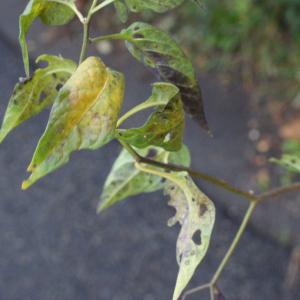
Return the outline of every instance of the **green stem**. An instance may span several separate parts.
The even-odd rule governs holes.
[[[81,52],[80,57],[79,64],[81,64],[85,59],[87,55],[87,50],[89,34],[89,20],[87,19],[85,19],[83,25],[83,40]]]
[[[91,38],[90,41],[91,43],[95,43],[108,40],[126,40],[130,41],[130,37],[122,33],[117,33],[115,34],[105,35],[94,38]]]
[[[213,277],[211,281],[211,286],[215,285],[219,279],[223,271],[231,257],[241,239],[242,235],[243,235],[252,215],[257,205],[257,204],[256,200],[255,202],[251,202],[242,222],[238,231],[235,237],[226,254],[218,268]]]

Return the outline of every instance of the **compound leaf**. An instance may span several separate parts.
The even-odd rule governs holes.
[[[198,188],[194,183],[191,178],[184,173],[172,173],[170,174],[166,174],[165,178],[168,179],[165,188],[165,193],[170,196],[169,205],[176,209],[176,215],[168,221],[168,225],[173,226],[178,222],[182,227],[177,242],[177,260],[180,267],[173,296],[173,300],[179,299],[180,295],[191,279],[196,269],[206,255],[210,242],[212,232],[215,220],[215,207],[211,200],[202,192]]]
[[[136,168],[134,158],[124,149],[116,160],[104,185],[100,203],[98,208],[98,212],[102,212],[104,210],[126,198],[139,194],[153,192],[163,188],[164,186],[161,177],[143,172]],[[190,155],[187,147],[183,145],[179,152],[167,152],[160,148],[154,147],[149,147],[146,149],[141,149],[137,150],[140,155],[144,157],[150,157],[156,160],[167,163],[170,162],[186,166],[190,166]],[[155,155],[151,155],[152,151]]]
[[[72,76],[61,89],[54,103],[50,116],[46,130],[40,140],[28,170],[32,173],[29,179],[23,183],[23,189],[27,188],[40,178],[53,171],[62,165],[68,162],[70,154],[75,150],[86,149],[96,149],[107,143],[114,137],[117,119],[119,115],[124,95],[124,79],[123,75],[107,68],[99,58],[95,57],[88,57],[78,68]]]
[[[36,62],[45,62],[48,64],[46,67],[37,69],[31,78],[16,84],[8,105],[0,132],[0,142],[2,142],[9,132],[22,123],[33,116],[39,113],[51,103],[53,102],[58,92],[57,90],[68,80],[75,71],[77,66],[73,61],[65,59],[61,57],[48,55],[43,55],[38,58]]]
[[[67,23],[74,17],[74,13],[72,9],[68,6],[75,2],[75,0],[65,0],[67,5],[49,2],[48,0],[30,0],[22,14],[20,15],[19,22],[20,33],[19,34],[19,40],[22,52],[25,70],[26,76],[29,77],[29,63],[28,50],[26,40],[26,36],[34,20],[39,16],[43,22],[50,25],[62,25]]]
[[[125,0],[130,10],[134,12],[139,12],[145,10],[151,10],[160,13],[162,13],[172,9],[178,6],[185,1],[183,0],[163,0],[165,1],[159,0]]]
[[[179,88],[185,111],[189,113],[194,120],[202,127],[209,132],[209,129],[204,110],[201,90],[197,80],[196,75],[191,62],[173,39],[166,33],[148,24],[136,22],[119,34],[110,36],[110,38],[115,38],[124,39],[130,53],[139,61],[156,70],[161,80],[169,82],[175,85]]]
[[[119,130],[118,133],[120,139],[138,148],[145,148],[151,145],[161,147],[168,151],[177,151],[181,148],[184,130],[184,112],[178,88],[171,84],[158,83],[153,86],[152,96],[146,101],[138,106],[139,109],[149,107],[154,105],[158,107],[157,111],[151,114],[151,115],[143,127],[123,130]],[[136,112],[138,109],[134,108]]]

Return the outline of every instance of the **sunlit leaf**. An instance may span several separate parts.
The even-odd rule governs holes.
[[[83,62],[72,76],[61,89],[54,103],[46,130],[40,140],[28,170],[32,173],[29,179],[23,183],[23,189],[27,188],[40,178],[53,171],[68,161],[71,153],[76,150],[85,149],[97,149],[111,140],[115,134],[116,123],[118,118],[123,100],[124,92],[124,79],[123,75],[107,68],[99,58],[94,57],[90,57]]]
[[[138,60],[148,66],[155,69],[159,75],[160,79],[171,83],[175,85],[179,88],[184,106],[185,111],[189,113],[194,120],[207,131],[209,130],[204,110],[201,90],[197,80],[196,75],[191,62],[173,39],[166,33],[148,24],[138,22],[133,24],[128,28],[124,30],[119,34],[110,36],[113,38],[125,39],[127,47],[131,54]]]
[[[19,41],[21,46],[24,64],[25,70],[27,77],[29,77],[29,63],[28,50],[26,40],[26,36],[34,20],[39,16],[43,22],[47,24],[54,25],[62,25],[67,23],[73,18],[74,14],[71,8],[61,4],[49,2],[46,0],[30,0],[22,14],[20,15],[19,24],[20,30],[19,37]],[[65,2],[70,4],[75,2],[75,0],[65,0]]]
[[[173,226],[178,222],[182,227],[177,242],[177,260],[180,267],[173,296],[173,300],[178,300],[184,289],[191,279],[196,269],[206,255],[210,242],[212,232],[215,220],[215,208],[213,203],[206,195],[202,193],[194,183],[191,178],[184,173],[172,173],[165,176],[168,180],[165,189],[166,194],[170,196],[169,205],[174,207],[177,211],[175,216],[169,220],[168,225]]]
[[[284,154],[281,159],[271,159],[271,161],[280,165],[286,168],[290,171],[293,172],[300,173],[300,157],[299,155],[285,154]]]
[[[161,177],[142,172],[135,167],[135,161],[129,153],[125,150],[123,150],[115,162],[109,175],[105,183],[101,197],[101,200],[98,209],[99,213],[124,199],[138,194],[151,192],[164,188]],[[154,147],[149,147],[146,149],[137,150],[140,155],[146,157],[150,157],[158,161],[167,163],[169,162],[185,166],[190,166],[190,155],[187,147],[183,145],[180,151],[169,153],[160,148]]]
[[[163,0],[165,1],[159,0],[125,0],[128,6],[131,11],[137,12],[145,10],[151,10],[160,13],[165,12],[174,8],[178,6],[185,1],[183,0]]]
[[[77,65],[73,61],[62,58],[62,57],[46,55],[42,55],[37,59],[37,63],[44,62],[48,64],[46,67],[37,69],[31,78],[27,80],[19,82],[15,87],[6,111],[0,133],[0,141],[1,143],[8,133],[20,124],[40,112],[51,103],[53,102],[61,86],[69,79],[76,69]]]
[[[128,19],[128,10],[126,5],[124,1],[125,0],[117,0],[113,2],[117,12],[117,14],[122,23],[126,23]]]
[[[119,138],[138,148],[144,148],[151,145],[161,147],[168,151],[177,151],[181,148],[184,130],[184,113],[178,88],[170,84],[159,83],[154,85],[152,95],[148,100],[138,106],[140,108],[155,105],[158,109],[153,113],[151,115],[147,121],[142,127],[138,128],[122,130],[118,131]]]

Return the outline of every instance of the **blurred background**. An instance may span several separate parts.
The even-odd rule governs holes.
[[[0,147],[0,300],[103,300],[147,300],[170,299],[178,271],[175,254],[175,246],[179,228],[167,229],[166,222],[175,212],[166,205],[166,200],[161,193],[138,196],[123,202],[100,215],[96,215],[96,208],[103,183],[120,148],[115,141],[95,152],[85,151],[73,155],[69,164],[39,182],[27,192],[21,192],[20,186],[38,139],[46,126],[48,110],[14,131]],[[186,131],[186,142],[191,148],[193,168],[224,179],[243,189],[263,192],[271,187],[290,183],[298,179],[296,173],[288,172],[269,162],[269,157],[279,157],[282,151],[297,154],[300,150],[300,2],[296,0],[259,1],[249,0],[206,0],[197,5],[190,1],[178,9],[164,15],[132,14],[128,23],[137,20],[147,21],[171,32],[178,42],[193,59],[202,88],[209,122],[214,134],[213,140],[188,119]],[[221,278],[219,286],[228,300],[296,300],[300,298],[300,194],[293,193],[275,201],[271,201],[258,208],[240,245]],[[209,280],[231,242],[246,209],[246,201],[198,180],[199,185],[214,202],[217,208],[217,220],[209,253],[189,287],[193,287]],[[18,16],[26,6],[27,0],[5,0],[0,2],[0,114],[3,116],[13,86],[24,73],[18,43]],[[148,97],[151,91],[150,84],[156,80],[153,74],[133,60],[121,43],[103,42],[91,48],[90,54],[100,55],[108,65],[125,73],[127,81],[125,111]],[[75,21],[64,27],[47,28],[36,20],[28,39],[33,68],[35,57],[41,53],[58,54],[78,60],[81,41],[81,29]],[[92,27],[93,35],[112,33],[122,28],[113,8],[107,8],[95,20]],[[201,293],[188,299],[208,299],[208,295]],[[133,119],[133,124],[140,124],[144,116]],[[79,1],[83,10],[86,1]]]

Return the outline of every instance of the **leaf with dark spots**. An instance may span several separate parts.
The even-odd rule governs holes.
[[[139,194],[153,192],[164,188],[164,182],[161,177],[146,173],[139,170],[135,167],[135,159],[125,150],[123,150],[115,162],[105,183],[98,208],[98,212],[101,212],[110,207],[131,196],[137,195]],[[186,166],[190,166],[190,155],[187,147],[183,145],[183,147],[177,152],[173,152],[171,153],[157,147],[149,147],[145,149],[137,149],[137,152],[144,157],[150,157],[153,159],[166,163],[174,163]]]
[[[288,169],[288,171],[298,173],[300,173],[300,157],[299,155],[289,154],[285,154],[279,159],[272,158],[271,161],[272,162],[276,163]]]
[[[163,100],[166,105],[157,105],[157,111],[154,112],[143,126],[139,128],[120,130],[118,132],[120,139],[138,148],[145,148],[151,145],[161,147],[168,151],[178,151],[182,145],[184,129],[184,113],[178,89],[170,84],[156,84],[153,88],[152,96],[144,103],[151,103],[149,102],[159,104],[153,99],[157,97]]]
[[[169,205],[174,207],[176,210],[176,215],[168,221],[168,225],[173,226],[178,222],[182,227],[177,242],[177,260],[180,267],[175,290],[173,296],[173,300],[177,300],[191,279],[197,267],[206,255],[208,249],[215,220],[215,207],[211,200],[199,190],[190,177],[185,173],[172,173],[165,176],[167,180],[165,188],[165,193],[170,196]]]
[[[96,57],[89,57],[80,65],[72,76],[63,86],[57,96],[53,105],[47,127],[39,142],[28,171],[32,173],[29,179],[23,183],[22,189],[25,189],[44,176],[68,162],[71,153],[77,150],[86,149],[94,150],[106,144],[114,137],[117,120],[121,109],[124,93],[124,78],[122,74],[114,71],[106,67],[100,59]]]
[[[209,132],[209,129],[205,114],[201,89],[199,85],[191,62],[174,40],[166,33],[148,24],[138,22],[133,24],[128,28],[124,30],[119,34],[115,35],[115,38],[124,39],[130,53],[138,60],[149,67],[156,70],[161,80],[169,82],[175,85],[179,88],[185,111],[203,128]]]
[[[68,80],[75,71],[77,66],[73,61],[62,58],[62,57],[46,55],[42,55],[37,59],[37,63],[44,62],[48,64],[43,68],[38,68],[30,78],[25,79],[21,78],[15,87],[7,108],[4,118],[0,133],[0,143],[6,137],[9,132],[22,123],[33,116],[39,113],[53,102],[56,96],[57,96],[56,87],[60,85],[61,86]]]

